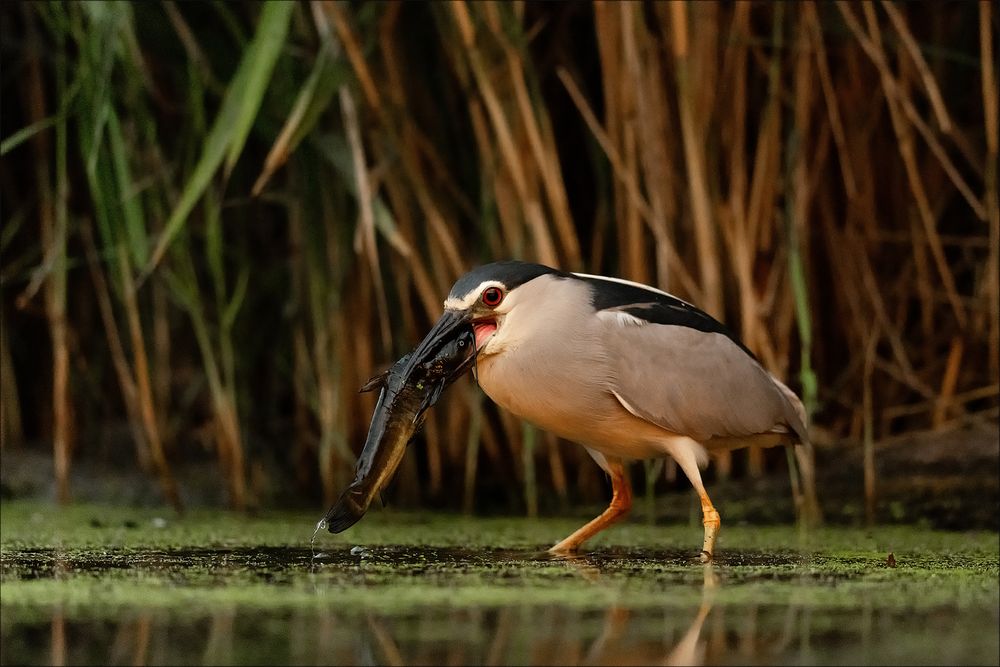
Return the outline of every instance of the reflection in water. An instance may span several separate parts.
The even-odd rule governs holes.
[[[66,654],[65,623],[63,613],[61,608],[57,608],[54,612],[51,624],[51,664],[55,666],[61,666],[66,664]]]
[[[704,575],[703,598],[697,614],[683,637],[669,654],[663,664],[668,665],[703,665],[705,656],[704,645],[700,640],[701,631],[705,621],[712,609],[712,603],[715,591],[718,586],[717,576],[713,564],[704,564]],[[717,617],[721,619],[721,613]]]
[[[250,609],[240,615],[234,608],[218,610],[197,622],[186,613],[178,617],[144,611],[111,624],[67,621],[64,612],[56,607],[51,618],[51,648],[48,663],[55,665],[88,662],[140,665],[180,662],[208,664],[235,664],[263,659],[296,664],[346,663],[399,665],[432,663],[445,665],[530,663],[537,664],[629,664],[704,665],[705,649],[701,635],[718,581],[712,565],[704,565],[703,600],[683,633],[679,632],[677,613],[668,609],[665,618],[666,635],[659,641],[649,635],[651,617],[647,610],[634,610],[615,602],[596,617],[592,610],[575,610],[558,606],[507,606],[494,609],[434,609],[425,614],[392,616],[368,613],[363,616],[294,612],[286,618],[262,619]],[[593,585],[605,583],[598,567],[582,558],[564,561],[569,571]],[[71,630],[72,642],[67,640],[67,624]],[[27,659],[25,654],[5,658]]]
[[[426,664],[578,664],[582,665],[625,664],[693,665],[734,663],[878,661],[877,649],[860,640],[874,629],[861,627],[863,619],[848,611],[827,616],[823,633],[814,631],[816,613],[801,606],[715,605],[711,591],[705,591],[703,602],[691,611],[668,605],[661,609],[631,608],[618,603],[601,610],[573,609],[560,606],[510,606],[482,609],[431,609],[402,614],[302,612],[284,614],[248,609],[213,613],[206,618],[187,613],[139,613],[109,621],[69,619],[63,611],[55,611],[47,624],[51,642],[47,653],[32,641],[30,623],[4,631],[3,643],[4,663],[83,664]],[[872,614],[873,628],[890,627],[900,620],[891,614]],[[957,624],[975,628],[976,619],[967,614]],[[948,622],[943,614],[935,622]]]
[[[208,638],[206,642],[202,660],[202,664],[231,664],[233,660],[233,639],[235,619],[235,613],[232,608],[212,613]]]
[[[146,665],[151,631],[151,618],[148,612],[140,615],[136,625],[136,631],[135,650],[132,661],[133,665]]]
[[[628,634],[628,627],[632,612],[629,608],[616,603],[606,609],[600,634],[590,646],[582,661],[571,661],[589,665],[626,663],[634,663],[674,665],[703,665],[705,656],[704,643],[701,639],[702,628],[712,609],[714,595],[719,586],[719,579],[714,565],[710,563],[701,566],[703,575],[702,600],[692,621],[680,639],[665,655],[654,649],[649,653],[637,654],[634,648],[630,649],[617,641]],[[600,584],[602,575],[599,568],[584,555],[570,554],[552,555],[553,560],[561,561],[573,566],[584,579],[593,584]],[[553,663],[561,662],[557,654]],[[664,644],[669,646],[670,642],[668,637]]]
[[[628,625],[633,614],[629,609],[616,604],[609,607],[605,613],[603,627],[601,633],[588,650],[583,664],[624,664],[633,663],[675,665],[703,665],[705,656],[704,643],[701,639],[702,628],[712,609],[714,595],[718,585],[718,577],[712,564],[702,565],[704,580],[702,591],[702,600],[696,614],[685,632],[671,649],[664,654],[655,648],[646,653],[642,653],[619,642],[620,638],[628,635]],[[666,637],[663,646],[670,646],[670,637]]]
[[[377,616],[369,614],[367,618],[368,626],[375,644],[380,648],[379,664],[386,664],[394,667],[405,664],[403,660],[397,645],[383,623]]]
[[[141,599],[100,617],[88,616],[87,608],[55,606],[46,614],[18,620],[5,610],[0,634],[0,663],[95,664],[582,664],[659,664],[908,662],[914,660],[975,663],[995,654],[996,640],[981,629],[997,626],[997,612],[980,607],[910,610],[881,606],[876,594],[848,608],[815,606],[797,587],[782,603],[757,604],[755,595],[732,596],[744,586],[729,565],[691,565],[677,555],[605,553],[555,559],[525,553],[415,550],[375,553],[372,571],[361,559],[338,553],[317,566],[308,554],[272,554],[260,549],[243,552],[153,552],[131,555],[126,565],[119,554],[110,554],[102,565],[167,575],[173,587],[224,586],[249,572],[274,587],[296,588],[306,596],[304,604],[256,607],[249,602],[152,609]],[[398,603],[385,572],[460,593],[483,583],[501,587],[506,580],[514,592],[532,589],[531,601],[494,603],[480,595],[475,602]],[[16,576],[55,579],[92,576],[102,570],[95,564],[51,554],[25,554]],[[362,606],[343,603],[344,573],[352,573],[348,586],[382,589],[384,597]],[[209,582],[190,574],[192,560],[200,562]],[[5,552],[5,577],[15,568]],[[645,602],[637,603],[636,592],[646,590]],[[875,641],[891,634],[896,642]],[[428,560],[439,567],[427,571]]]

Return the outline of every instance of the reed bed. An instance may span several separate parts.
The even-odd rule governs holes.
[[[330,502],[350,476],[374,402],[356,388],[413,345],[436,318],[453,279],[476,264],[509,256],[655,284],[699,305],[737,331],[766,367],[799,391],[811,416],[816,448],[864,448],[869,519],[874,520],[876,440],[998,413],[1000,226],[997,195],[996,11],[990,4],[604,2],[584,3],[8,3],[3,6],[2,146],[3,449],[51,443],[59,499],[69,500],[72,459],[92,455],[133,461],[159,483],[164,500],[181,509],[185,479],[174,471],[184,462],[216,466],[234,508],[267,505],[267,480],[283,470],[292,484],[281,495]],[[601,476],[582,450],[522,425],[463,380],[433,412],[391,495],[413,505],[538,511],[604,498]],[[713,460],[714,475],[756,475],[788,465],[803,518],[820,518],[812,448],[800,448],[795,456],[752,450]],[[681,481],[670,463],[643,467],[647,496]],[[128,423],[132,449],[101,444],[108,423]]]

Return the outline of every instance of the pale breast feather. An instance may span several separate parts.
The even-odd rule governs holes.
[[[755,361],[757,357],[723,324],[693,305],[663,291],[630,281],[583,274],[573,274],[574,278],[588,283],[592,289],[592,306],[601,316],[616,319],[622,324],[632,321],[624,319],[623,315],[651,324],[682,326],[708,333],[718,333],[728,338]]]

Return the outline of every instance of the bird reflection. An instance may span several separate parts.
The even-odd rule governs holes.
[[[665,656],[658,656],[652,653],[638,654],[634,651],[625,650],[617,644],[617,640],[626,635],[632,612],[627,608],[617,604],[610,606],[605,612],[602,632],[589,648],[584,664],[607,664],[640,662],[649,664],[678,665],[705,665],[705,642],[701,638],[702,629],[713,607],[714,595],[719,585],[718,576],[712,562],[702,565],[703,573],[702,600],[695,616],[679,641],[671,647]]]
[[[57,666],[66,665],[66,644],[65,621],[62,608],[58,606],[54,611],[51,624],[50,664]]]
[[[381,658],[380,663],[395,666],[401,665],[405,664],[396,642],[389,631],[385,623],[374,614],[368,614],[367,619],[368,626],[375,644],[379,649],[379,653]]]
[[[660,609],[628,605],[628,585],[622,586],[624,572],[601,555],[551,558],[565,568],[566,575],[580,578],[585,595],[611,601],[603,608],[562,603],[555,587],[551,604],[509,602],[495,606],[456,605],[420,606],[383,615],[375,609],[343,609],[334,602],[311,611],[300,609],[287,616],[244,614],[237,607],[223,605],[196,617],[182,620],[141,608],[100,632],[81,632],[84,622],[68,619],[57,606],[49,622],[51,664],[68,664],[84,656],[101,656],[107,664],[140,664],[200,661],[213,664],[234,663],[264,648],[278,662],[303,663],[456,664],[633,664],[700,665],[716,661],[726,653],[722,608],[713,612],[714,595],[720,586],[715,564],[701,565],[701,598],[696,610],[668,603]],[[753,652],[754,637],[742,638],[737,653]],[[660,631],[650,623],[660,614],[665,624]],[[177,642],[169,638],[188,636],[195,641]],[[255,637],[254,649],[244,643],[246,637]],[[683,593],[684,583],[677,583],[677,593]],[[705,624],[712,628],[706,641]],[[680,575],[687,581],[692,569]]]
[[[704,641],[700,639],[703,626],[712,609],[714,595],[718,585],[718,578],[713,565],[709,563],[704,565],[704,580],[701,603],[698,611],[687,631],[662,663],[666,665],[703,665],[705,661],[705,650]]]

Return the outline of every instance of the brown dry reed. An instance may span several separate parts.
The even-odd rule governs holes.
[[[356,388],[416,342],[438,314],[453,279],[479,262],[511,257],[649,282],[690,300],[729,324],[770,370],[801,392],[818,448],[863,451],[868,519],[874,521],[876,440],[998,414],[998,267],[996,10],[990,3],[427,3],[50,3],[3,5],[3,232],[2,440],[5,450],[30,440],[51,442],[58,499],[68,501],[72,457],[103,452],[101,425],[124,419],[136,451],[115,451],[159,481],[163,499],[180,509],[184,462],[217,465],[232,507],[265,505],[266,479],[277,469],[291,470],[288,494],[331,501],[349,478],[374,402]],[[581,450],[542,433],[488,404],[472,382],[461,382],[432,414],[421,442],[402,467],[397,495],[405,501],[473,510],[477,502],[538,514],[540,503],[600,502],[600,473]],[[800,518],[820,518],[812,447],[786,458]],[[751,474],[787,464],[784,456],[752,450],[714,458],[715,475]],[[649,513],[657,481],[678,479],[670,462],[644,466]]]

